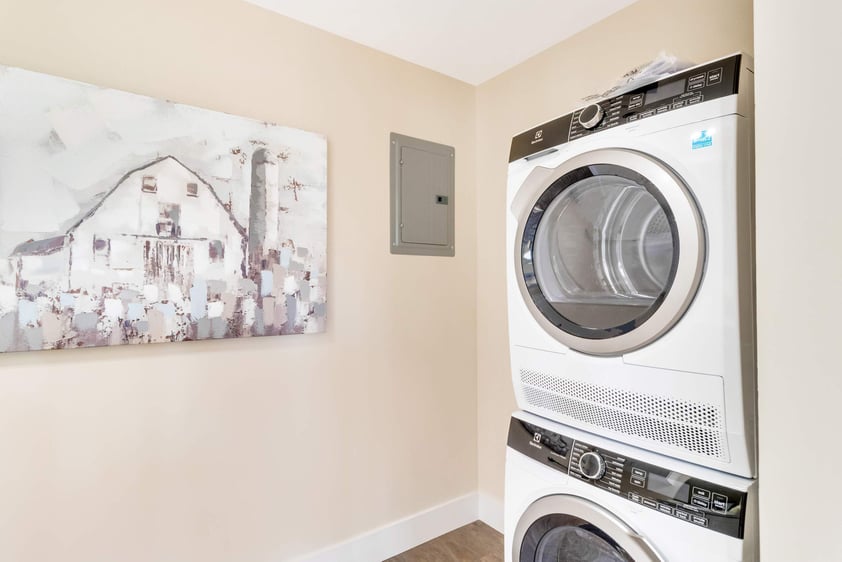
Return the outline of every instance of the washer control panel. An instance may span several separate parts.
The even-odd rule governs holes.
[[[692,106],[704,102],[738,93],[741,55],[735,55],[703,65],[698,66],[637,88],[624,94],[590,104],[573,112],[513,137],[509,158],[510,162],[549,150],[553,147],[611,128]]]
[[[513,417],[510,422],[508,446],[537,461],[583,482],[683,522],[742,539],[744,534],[746,493],[728,488],[638,460],[561,435]]]

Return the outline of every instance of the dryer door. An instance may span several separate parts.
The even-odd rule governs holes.
[[[620,520],[593,502],[571,495],[554,495],[542,498],[530,505],[521,518],[515,530],[512,557],[513,562],[664,562],[645,539]]]
[[[511,207],[519,221],[515,252],[515,267],[522,295],[533,316],[551,335],[570,348],[595,355],[618,355],[644,346],[661,336],[681,318],[696,292],[703,272],[705,249],[704,228],[695,201],[682,179],[664,164],[641,153],[624,149],[605,149],[582,154],[551,170],[538,168],[523,183]]]

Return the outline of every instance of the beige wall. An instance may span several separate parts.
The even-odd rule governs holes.
[[[664,50],[698,62],[738,50],[752,52],[752,6],[748,0],[688,3],[642,0],[476,89],[234,0],[0,1],[0,62],[324,133],[329,139],[330,320],[326,335],[0,356],[0,559],[20,561],[75,560],[281,560],[343,539],[476,489],[501,499],[506,423],[514,404],[509,376],[506,332],[504,215],[506,161],[510,136],[574,108],[583,94],[602,90],[624,71]],[[805,499],[789,459],[795,442],[809,457],[812,473],[832,474],[840,455],[819,452],[834,443],[841,383],[835,369],[836,323],[842,312],[823,289],[842,285],[842,260],[824,260],[842,233],[835,213],[816,213],[816,208],[842,207],[842,192],[829,181],[822,164],[836,159],[834,129],[778,117],[801,105],[803,93],[790,80],[836,67],[833,22],[842,19],[839,6],[818,18],[781,1],[757,4],[758,224],[758,283],[762,490],[761,519],[763,561],[842,559],[837,543],[808,536],[834,537],[837,495],[830,486],[817,486],[827,501],[809,503],[817,515],[792,517],[788,509]],[[388,255],[388,132],[392,130],[457,146],[457,258],[418,258]],[[478,453],[469,440],[454,442],[452,434],[468,435],[478,424]],[[803,306],[780,308],[780,299],[795,295]]]
[[[842,6],[833,2],[812,3],[811,10],[798,3],[779,0],[755,2],[756,87],[757,255],[758,358],[759,375],[761,556],[764,562],[824,562],[842,560],[839,524],[842,493],[836,481],[842,461],[839,441],[842,382],[840,363],[840,323],[842,304],[838,296],[842,282],[842,188],[838,175],[840,119],[834,105],[828,103],[842,86],[838,24],[842,19]]]
[[[502,499],[503,488],[505,443],[508,415],[516,406],[512,392],[507,345],[506,287],[505,266],[511,252],[505,246],[505,189],[509,142],[514,134],[570,111],[581,105],[583,95],[604,91],[627,70],[654,57],[661,51],[677,55],[680,59],[700,63],[735,51],[753,52],[751,0],[712,0],[704,2],[676,2],[672,0],[641,0],[636,3],[505,73],[479,86],[477,96],[477,227],[478,231],[477,286],[478,414],[479,480],[480,491]]]
[[[0,5],[0,63],[325,133],[329,143],[329,321],[326,335],[0,355],[0,560],[13,562],[170,561],[278,561],[342,540],[476,489],[476,447],[472,439],[453,439],[474,433],[476,421],[474,88],[235,0],[1,0]],[[390,130],[456,146],[456,257],[448,259],[389,255],[389,138]]]

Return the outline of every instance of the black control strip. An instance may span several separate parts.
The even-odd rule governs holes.
[[[744,536],[746,493],[672,471],[561,435],[513,417],[510,422],[508,446],[543,464],[602,490],[684,522],[740,539]],[[582,457],[590,453],[589,461],[600,458],[604,469],[598,477],[590,478],[584,474],[593,469],[592,463],[583,471]]]
[[[636,88],[621,95],[582,108],[524,132],[513,138],[510,151],[509,162],[530,156],[562,144],[608,129],[738,93],[741,54],[729,57],[715,61]],[[579,121],[582,116],[587,123],[592,116],[596,105],[600,106],[604,115],[593,128],[586,127]]]

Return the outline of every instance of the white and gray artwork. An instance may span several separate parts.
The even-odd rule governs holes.
[[[326,139],[320,135],[0,65],[0,352],[320,332],[325,329],[326,283]]]

